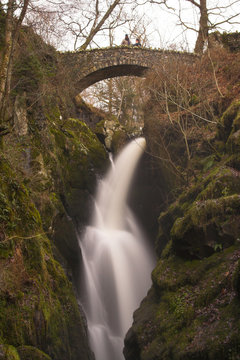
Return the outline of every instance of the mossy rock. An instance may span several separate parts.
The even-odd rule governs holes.
[[[240,346],[239,327],[240,323],[239,298],[239,262],[240,206],[239,157],[237,153],[230,156],[226,156],[218,163],[215,158],[206,159],[202,170],[206,172],[200,176],[196,184],[186,191],[164,212],[159,216],[159,232],[157,242],[159,260],[152,274],[153,285],[151,290],[141,304],[139,309],[134,313],[134,322],[126,337],[124,353],[127,360],[147,360],[166,359],[181,360],[238,359]]]
[[[15,80],[21,78],[21,81],[16,82],[14,93],[21,93],[27,90],[29,98],[37,92],[43,83],[49,83],[49,80],[55,77],[57,72],[57,58],[55,49],[51,46],[44,43],[40,36],[36,35],[30,27],[22,27],[19,38],[16,50],[16,55],[14,59],[13,78]],[[38,46],[38,50],[33,50],[34,46]]]
[[[41,223],[40,216],[34,205],[30,200],[29,194],[25,186],[17,181],[16,176],[13,172],[8,162],[4,158],[0,158],[0,169],[1,173],[0,184],[0,217],[2,226],[10,231],[12,229],[17,228],[21,231],[22,226],[21,222],[22,217],[26,219],[26,226],[29,230],[33,230],[38,227]]]
[[[183,211],[179,205],[178,203],[173,203],[166,212],[161,213],[158,219],[159,226],[159,230],[156,242],[155,248],[158,255],[159,257],[167,244],[170,240],[170,232],[173,225],[176,219],[177,218],[183,215]]]
[[[191,208],[187,211],[183,217],[176,220],[172,229],[171,234],[173,250],[179,255],[188,258],[203,258],[212,254],[217,250],[221,250],[232,245],[237,239],[238,235],[240,232],[240,217],[239,213],[240,209],[240,195],[231,195],[233,196],[224,197],[212,200],[200,201],[195,202]]]
[[[52,159],[56,160],[52,167],[56,170],[52,174],[55,184],[55,190],[62,202],[63,210],[58,207],[59,211],[56,215],[53,225],[56,229],[54,232],[54,240],[62,255],[72,264],[72,260],[75,263],[80,252],[76,232],[76,226],[79,232],[89,219],[91,212],[91,198],[94,193],[98,176],[102,176],[106,169],[109,161],[106,150],[97,137],[89,128],[86,124],[77,119],[69,118],[60,126],[56,124],[51,126],[51,131],[53,142],[55,142]],[[71,222],[66,218],[71,216]],[[67,225],[64,228],[63,224]]]
[[[7,360],[21,360],[21,359],[17,350],[14,346],[8,345],[0,345],[0,359]]]
[[[228,152],[233,154],[240,151],[240,129],[234,132],[233,130],[229,137],[226,146],[227,146],[227,150]]]
[[[176,256],[160,259],[153,273],[153,287],[134,314],[134,322],[126,337],[124,353],[127,360],[142,360],[171,359],[176,360],[229,359],[237,359],[240,343],[239,333],[240,315],[238,300],[232,285],[232,280],[236,271],[240,255],[239,246],[234,246],[202,260],[186,261]]]
[[[59,213],[54,220],[53,226],[54,230],[53,237],[55,243],[58,249],[67,262],[73,266],[76,264],[78,264],[81,257],[81,251],[78,242],[78,238],[76,232],[76,227],[71,218],[64,213]]]
[[[119,152],[126,144],[129,140],[127,134],[124,130],[120,128],[119,130],[114,131],[112,138],[111,147],[111,151],[115,154]]]
[[[0,164],[1,169],[0,186],[0,215],[2,219],[0,229],[0,270],[1,274],[0,283],[0,343],[8,344],[8,359],[47,359],[51,358],[62,360],[69,358],[76,360],[80,358],[88,359],[92,356],[88,346],[87,334],[85,327],[85,321],[81,315],[72,287],[59,263],[54,260],[50,242],[42,228],[40,215],[31,200],[29,193],[16,177],[6,160],[1,159]],[[30,343],[34,348],[27,347]]]
[[[238,193],[240,186],[240,177],[237,171],[231,167],[225,166],[224,162],[221,166],[215,166],[208,176],[204,178],[203,185],[204,187],[195,199],[200,201],[210,199],[215,199],[219,198],[223,196],[229,196]]]
[[[51,357],[50,357],[39,349],[32,346],[22,346],[17,349],[21,360],[51,360]]]
[[[100,141],[101,143],[105,145],[106,131],[105,126],[105,122],[106,120],[104,119],[98,122],[93,130],[93,131],[96,135]]]
[[[221,118],[218,127],[218,137],[219,139],[225,141],[223,142],[227,142],[228,138],[232,131],[232,129],[235,133],[239,128],[240,118],[240,102],[238,101],[234,101],[228,108],[224,113]]]
[[[232,245],[238,236],[239,229],[238,222],[240,178],[238,171],[234,168],[238,161],[236,157],[231,156],[220,163],[216,163],[213,167],[207,169],[207,173],[202,176],[200,176],[196,184],[186,191],[163,213],[159,216],[159,231],[156,243],[157,254],[160,255],[167,243],[172,240],[171,245],[167,250],[175,252],[179,255],[191,258],[209,256],[218,248],[218,250],[228,246]]]
[[[82,99],[80,95],[75,96],[75,103],[77,107],[78,113],[79,118],[84,120],[84,121],[91,130],[96,134],[103,134],[101,130],[101,126],[105,121],[107,114],[101,110],[87,103]]]
[[[61,162],[61,175],[63,183],[68,187],[66,190],[70,188],[89,189],[93,189],[96,178],[94,171],[99,172],[103,171],[106,165],[107,157],[106,151],[93,132],[82,122],[76,119],[68,119],[64,124],[64,128],[59,128],[55,127],[51,130],[56,142],[57,148],[55,149],[59,162]]]

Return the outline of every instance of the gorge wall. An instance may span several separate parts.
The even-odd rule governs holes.
[[[74,269],[81,257],[76,230],[80,232],[88,217],[97,177],[104,173],[109,160],[106,149],[92,130],[97,123],[106,121],[102,113],[92,111],[83,103],[76,103],[71,96],[71,79],[63,75],[64,70],[59,67],[56,51],[45,43],[27,28],[22,31],[17,50],[14,65],[12,101],[8,109],[12,132],[4,137],[4,144],[0,151],[0,324],[0,358],[10,360],[28,359],[89,360],[95,358],[88,344],[87,327],[85,317],[77,301],[75,290],[73,285]],[[104,138],[104,127],[102,123],[101,130]]]
[[[134,314],[134,321],[126,336],[124,353],[127,360],[189,360],[238,359],[240,346],[239,325],[240,318],[239,285],[239,272],[240,254],[239,250],[240,170],[240,138],[239,117],[240,113],[239,92],[239,54],[231,54],[217,48],[212,54],[217,68],[216,77],[221,85],[221,95],[218,90],[206,57],[202,58],[196,82],[198,88],[208,89],[200,102],[201,91],[197,92],[194,78],[186,68],[182,79],[179,71],[172,68],[168,74],[161,70],[149,80],[148,85],[151,89],[145,112],[145,135],[147,139],[151,171],[155,179],[166,192],[162,196],[163,203],[159,204],[158,229],[155,245],[157,256],[157,264],[152,274],[152,287]],[[189,97],[188,107],[189,111],[179,110],[183,100],[183,93],[176,99],[176,87],[171,80],[176,75],[180,84],[184,85]],[[187,148],[179,121],[186,126],[189,149]],[[172,92],[168,98],[163,96],[170,87]],[[165,80],[166,88],[162,88],[160,78]],[[197,127],[194,116],[198,116]],[[166,109],[166,100],[168,113],[161,110]]]
[[[97,178],[104,173],[109,163],[107,149],[115,152],[129,139],[121,126],[101,112],[88,106],[79,98],[75,99],[74,79],[59,60],[56,51],[25,27],[21,34],[14,64],[12,103],[8,110],[12,131],[5,137],[0,159],[0,360],[94,360],[93,355],[88,345],[86,320],[76,299],[74,284],[75,269],[81,257],[76,232],[80,233],[89,217]],[[177,122],[166,121],[170,118],[160,113],[153,87],[164,83],[164,74],[159,71],[149,87],[153,92],[146,103],[144,134],[148,143],[147,153],[140,166],[131,202],[149,233],[152,241],[156,235],[157,265],[152,275],[153,286],[134,315],[134,322],[126,337],[124,354],[127,360],[192,359],[239,359],[239,278],[239,212],[240,208],[239,177],[240,166],[239,89],[239,56],[223,53],[213,59],[218,71],[213,72],[211,62],[203,57],[192,71],[180,71],[192,86],[186,84],[186,93],[190,97],[188,105],[197,115],[215,121],[211,123],[198,123],[185,112],[181,114],[189,125],[188,141],[191,157],[187,158],[187,148]],[[177,119],[175,91],[174,102],[168,99],[167,105],[172,121]],[[220,79],[221,95],[216,85],[216,75]],[[173,71],[176,67],[173,60],[167,71]],[[111,142],[107,123],[111,125]],[[197,89],[203,89],[201,97]],[[199,74],[206,76],[204,81]],[[166,139],[168,147],[164,147]]]

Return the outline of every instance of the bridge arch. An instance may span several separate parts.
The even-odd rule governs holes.
[[[150,67],[138,65],[125,64],[121,64],[123,65],[115,65],[102,68],[100,68],[97,70],[88,74],[80,80],[78,87],[80,91],[80,92],[99,81],[104,80],[110,78],[122,76],[134,76],[143,77],[146,72],[149,68]]]
[[[73,72],[74,81],[74,85],[79,93],[96,82],[110,78],[121,76],[134,76],[145,77],[146,71],[152,68],[160,62],[167,62],[172,60],[177,61],[191,61],[195,55],[193,54],[174,51],[166,51],[158,49],[151,49],[139,47],[127,46],[120,46],[118,47],[105,48],[72,52],[66,52],[61,55],[65,65]]]

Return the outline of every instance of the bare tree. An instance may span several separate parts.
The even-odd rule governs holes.
[[[192,155],[198,152],[198,141],[203,135],[215,128],[218,118],[215,113],[212,104],[219,99],[219,94],[211,68],[208,57],[206,55],[204,59],[198,59],[193,63],[185,63],[176,59],[172,59],[167,62],[159,63],[156,67],[153,72],[150,72],[146,81],[146,87],[149,93],[148,99],[145,105],[145,115],[144,120],[147,136],[151,136],[151,142],[149,150],[150,155],[160,159],[163,165],[178,176],[180,174],[179,169],[184,168],[187,164],[186,181],[192,173],[191,163]],[[206,99],[206,91],[212,95]],[[180,153],[176,153],[176,143]]]
[[[198,8],[200,13],[199,26],[197,39],[194,50],[197,53],[202,53],[204,48],[204,45],[208,38],[209,27],[208,26],[208,15],[207,4],[207,0],[199,0],[199,4],[197,1],[193,0],[186,0]]]
[[[126,4],[119,1],[121,0],[91,0],[87,2],[83,2],[76,0],[70,0],[66,1],[60,0],[56,2],[53,0],[46,0],[37,5],[32,6],[28,15],[28,23],[33,25],[36,31],[46,39],[41,30],[45,30],[48,39],[55,37],[55,43],[60,39],[65,39],[67,43],[67,48],[72,42],[74,50],[78,49],[85,50],[90,44],[99,44],[96,39],[97,35],[105,34],[106,38],[108,36],[109,28],[111,30],[127,23],[130,19],[131,15],[126,16],[124,9]],[[43,24],[46,24],[46,19],[49,27],[43,29]],[[36,27],[36,16],[38,20]],[[43,21],[39,21],[42,17]]]
[[[19,35],[19,31],[25,16],[29,4],[29,0],[25,0],[18,2],[14,0],[10,0],[5,4],[1,4],[1,8],[3,12],[5,20],[5,30],[2,55],[0,59],[0,120],[2,125],[5,119],[5,111],[9,93],[10,89],[10,85],[12,73],[12,65],[15,47]]]
[[[197,29],[192,26],[188,23],[182,19],[181,12],[181,5],[179,8],[179,16],[180,24],[184,26],[186,29],[190,29],[196,31],[198,33],[194,51],[201,54],[204,50],[205,44],[208,45],[208,39],[210,31],[216,30],[220,27],[225,24],[233,25],[233,24],[237,23],[237,18],[240,14],[239,10],[237,10],[237,6],[240,2],[239,0],[230,0],[227,2],[219,2],[211,3],[206,0],[179,0],[179,2],[183,2],[183,1],[191,3],[195,9],[197,9],[199,16],[199,25]],[[240,23],[240,19],[238,19],[238,23]]]
[[[139,0],[136,2],[137,6],[141,5],[150,4],[160,6],[163,11],[166,11],[171,14],[175,14],[178,19],[178,25],[183,26],[183,31],[190,30],[197,33],[197,37],[194,52],[202,54],[206,45],[208,45],[208,41],[209,33],[215,30],[219,30],[227,26],[231,27],[232,26],[240,23],[240,9],[239,11],[240,0],[210,0],[212,1],[204,0],[145,0]],[[189,11],[192,7],[193,16],[189,16]],[[197,14],[197,20],[195,24],[194,20]],[[188,10],[188,17],[184,16]]]

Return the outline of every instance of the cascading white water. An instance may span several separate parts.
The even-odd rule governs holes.
[[[120,360],[124,359],[122,352],[124,336],[131,325],[133,312],[138,307],[139,303],[144,296],[151,283],[150,274],[154,264],[153,257],[126,202],[130,183],[137,164],[145,148],[145,138],[140,138],[134,140],[124,148],[116,160],[115,164],[108,173],[104,181],[99,184],[92,224],[86,228],[85,236],[80,244],[83,258],[83,277],[81,287],[82,296],[81,300],[87,319],[91,346],[97,360]]]

